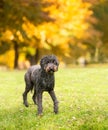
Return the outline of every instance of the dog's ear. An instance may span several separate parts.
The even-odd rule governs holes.
[[[59,61],[57,57],[56,56],[56,61],[58,67],[59,65]]]
[[[41,58],[40,63],[41,68],[45,67],[44,66],[44,62],[43,58]]]
[[[55,63],[56,63],[57,66],[59,66],[59,62],[58,58],[54,55],[52,55],[53,58]]]
[[[48,56],[45,56],[41,58],[40,63],[41,68],[43,68],[44,70],[45,61],[47,57]]]

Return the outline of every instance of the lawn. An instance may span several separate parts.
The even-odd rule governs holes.
[[[23,76],[25,72],[26,71],[6,71],[4,72],[0,71],[0,130],[108,130],[108,68],[103,68],[100,67],[96,68],[72,68],[60,69],[56,74],[56,82],[55,89],[57,97],[59,101],[59,112],[56,116],[53,112],[53,106],[52,101],[47,93],[44,93],[43,98],[43,116],[40,117],[36,115],[37,109],[35,105],[33,103],[31,98],[33,93],[29,93],[28,97],[29,105],[30,103],[29,108],[25,108],[22,103],[22,94],[24,90],[24,85],[25,87]]]

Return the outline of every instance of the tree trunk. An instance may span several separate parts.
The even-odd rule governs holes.
[[[19,56],[18,49],[18,45],[17,41],[13,41],[15,54],[14,63],[14,69],[18,68],[18,60]]]
[[[38,63],[39,59],[39,54],[40,56],[39,50],[40,49],[36,48],[35,53],[34,55],[28,54],[26,55],[28,56],[26,56],[29,61],[31,65],[34,65]]]
[[[97,46],[95,52],[94,60],[96,63],[99,62],[99,48]]]
[[[39,57],[40,53],[38,47],[35,52],[35,56],[36,64],[38,63],[39,59]]]
[[[0,9],[3,9],[4,5],[4,0],[1,0],[0,3]]]

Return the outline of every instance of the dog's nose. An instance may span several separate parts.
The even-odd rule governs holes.
[[[53,66],[50,66],[49,69],[52,70],[53,70]]]

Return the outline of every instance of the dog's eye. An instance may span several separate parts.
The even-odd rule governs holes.
[[[57,62],[55,61],[52,62],[56,65],[57,65]]]
[[[49,62],[50,61],[47,61],[47,65]]]

